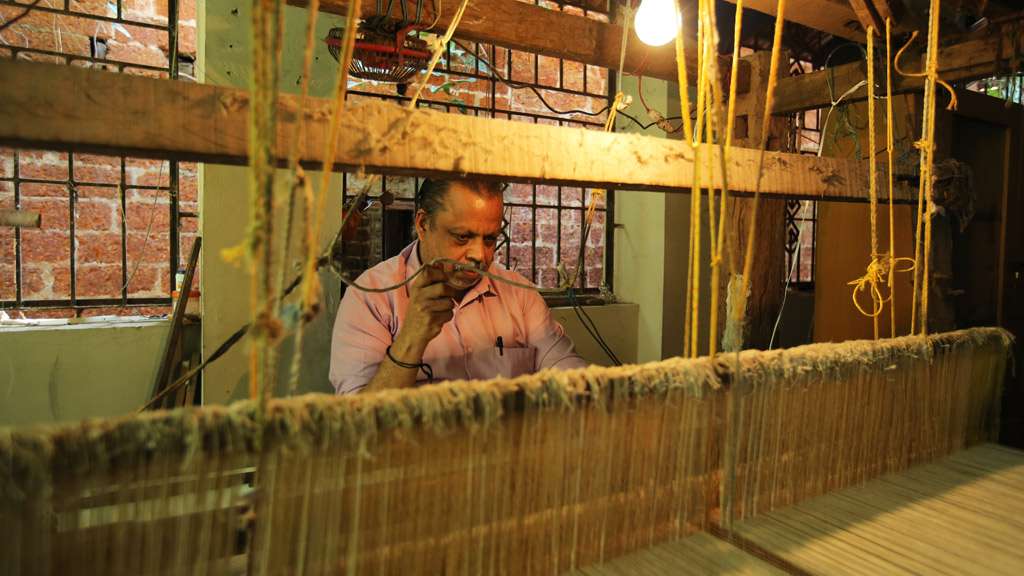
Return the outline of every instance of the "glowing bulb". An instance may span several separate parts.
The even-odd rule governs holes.
[[[640,5],[635,15],[634,25],[637,35],[641,41],[650,46],[661,46],[673,40],[676,35],[681,24],[681,20],[675,0],[642,0]]]

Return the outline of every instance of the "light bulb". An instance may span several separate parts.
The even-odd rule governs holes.
[[[674,39],[681,24],[681,19],[677,9],[676,0],[643,0],[635,14],[634,25],[637,35],[641,41],[650,46],[663,46]]]

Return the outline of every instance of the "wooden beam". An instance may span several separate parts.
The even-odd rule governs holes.
[[[788,0],[785,11],[786,20],[857,42],[865,42],[865,31],[858,20],[857,15],[846,0]],[[773,16],[776,14],[777,0],[744,0],[744,7]],[[727,0],[735,5],[737,0]]]
[[[8,209],[0,209],[0,227],[12,227],[39,228],[41,224],[41,216],[39,212],[32,212],[20,210]]]
[[[333,169],[473,178],[605,188],[684,191],[692,185],[694,148],[684,142],[653,137],[498,120],[422,109],[411,112],[391,102],[368,101],[350,105],[342,117],[342,129]],[[236,164],[247,162],[248,94],[241,90],[29,62],[7,61],[0,64],[0,145]],[[766,196],[858,201],[866,200],[868,176],[866,162],[769,152],[766,158],[762,190]],[[314,168],[323,149],[331,101],[311,98],[306,104],[307,138],[296,145],[302,162]],[[744,195],[754,192],[759,152],[738,147],[729,154],[730,188]],[[301,100],[295,96],[281,97],[277,146],[282,163],[291,144]],[[901,188],[900,200],[912,200],[911,191]]]
[[[580,16],[549,9],[515,0],[488,0],[469,3],[455,37],[581,62],[614,70],[619,68],[623,27]],[[631,30],[624,66],[626,72],[677,82],[677,73],[673,43],[655,48],[642,44]],[[687,67],[691,81],[695,82],[697,70],[697,52],[694,28],[687,36]],[[442,30],[450,23],[452,16],[460,5],[457,1],[441,2],[441,15],[436,27]],[[321,0],[321,11],[342,15],[346,13],[348,3],[344,0]],[[362,17],[376,15],[376,2],[363,2]],[[287,0],[288,4],[299,7],[306,7],[309,0]],[[748,85],[745,67],[740,69],[740,86]],[[722,58],[719,63],[722,70],[727,72],[730,62],[729,58]]]
[[[773,113],[777,115],[791,114],[799,111],[830,106],[829,82],[833,87],[831,93],[836,98],[866,79],[866,64],[862,61],[838,66],[830,69],[787,78],[780,78],[776,89]],[[997,75],[997,60],[1005,62],[1014,56],[1014,42],[1018,42],[1019,50],[1024,52],[1024,38],[1016,38],[1005,32],[1001,41],[998,34],[941,48],[939,52],[940,77],[947,82],[967,81]],[[906,78],[894,73],[893,93],[904,93],[923,89],[923,79],[915,77]],[[909,71],[919,71],[923,63],[923,56],[919,56],[920,65],[913,66],[914,57],[905,56],[901,61]],[[849,95],[844,102],[862,101],[866,96],[866,88],[862,87]]]
[[[871,0],[848,0],[862,27],[865,31],[870,27],[874,27],[875,31],[884,30],[884,21],[877,12]]]

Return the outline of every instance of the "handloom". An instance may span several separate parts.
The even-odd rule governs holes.
[[[580,570],[615,574],[673,572],[666,558],[681,557],[690,568],[712,561],[750,572],[788,570],[815,551],[786,534],[769,534],[764,527],[781,514],[800,514],[820,496],[905,470],[901,498],[977,496],[990,507],[1012,506],[1013,492],[997,465],[1022,457],[998,448],[992,477],[962,449],[994,440],[1010,336],[1000,329],[983,328],[923,337],[813,345],[786,350],[735,353],[634,366],[546,372],[514,379],[455,383],[345,397],[311,396],[271,401],[262,415],[257,402],[160,412],[56,427],[0,431],[0,574],[224,574],[556,574]],[[904,511],[901,499],[864,487],[845,522],[883,510]],[[944,502],[935,504],[967,529],[987,530],[992,516]],[[912,467],[958,453],[947,476]],[[917,519],[939,513],[921,506],[909,510],[901,531],[915,536]],[[842,523],[831,529],[814,515],[821,536],[848,547]],[[989,492],[956,482],[964,467],[992,488]],[[1007,557],[1018,554],[1001,529],[989,543]],[[988,556],[985,539],[972,536],[970,549],[957,549],[958,555]],[[861,569],[875,562],[866,548],[850,565]],[[750,543],[768,557],[748,559],[739,548]],[[625,571],[614,571],[641,549],[650,549]],[[800,570],[834,572],[834,567],[809,563]],[[886,527],[903,521],[880,513]],[[946,563],[938,551],[929,562]]]

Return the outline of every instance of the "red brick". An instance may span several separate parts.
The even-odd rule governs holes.
[[[115,264],[120,266],[121,260],[121,245],[119,233],[76,232],[76,261],[79,266],[90,264]]]
[[[0,266],[0,300],[13,300],[17,298],[16,287],[16,281],[15,268],[12,266]]]
[[[169,296],[170,292],[168,288],[169,282],[166,266],[161,266],[142,264],[136,269],[134,265],[130,265],[129,270],[130,277],[128,286],[129,296],[134,297],[164,297]]]
[[[16,255],[15,234],[13,229],[9,228],[0,228],[0,266],[14,265]]]
[[[532,54],[518,50],[512,50],[512,72],[510,80],[520,82],[534,83],[534,58]]]
[[[126,312],[134,316],[159,317],[168,317],[172,311],[171,306],[146,306],[144,307],[130,307],[125,309]]]
[[[137,267],[134,263],[130,263],[128,270],[128,291],[130,296],[150,296],[154,295],[158,281],[159,267],[155,266],[148,266],[140,264]]]
[[[76,204],[76,211],[75,220],[76,230],[119,232],[119,211],[117,203],[111,200],[93,199],[80,199]]]
[[[70,256],[70,246],[66,231],[54,231],[31,229],[23,229],[22,234],[22,240],[21,245],[23,262],[27,264],[50,263],[62,263],[69,262]]]
[[[583,91],[583,80],[585,72],[585,67],[583,63],[566,60],[563,63],[563,76],[564,74],[563,87],[566,89],[578,91]]]
[[[39,300],[62,299],[70,297],[70,265],[64,265],[36,264],[38,265],[24,264],[23,269],[23,300]]]
[[[102,307],[98,308],[86,308],[82,310],[79,315],[81,317],[116,316],[129,316],[133,315],[131,308],[113,307]]]
[[[21,209],[41,213],[41,224],[39,230],[50,232],[65,232],[69,229],[70,215],[69,200],[65,198],[45,198],[30,197],[21,199]]]
[[[91,183],[118,184],[120,180],[120,159],[117,157],[82,154],[74,154],[73,158],[74,178],[77,183]]]
[[[14,169],[14,151],[11,149],[0,148],[0,178],[8,178],[13,177]]]
[[[19,176],[23,178],[67,181],[68,177],[68,158],[66,153],[43,151],[20,151],[19,156]]]
[[[556,288],[559,284],[558,272],[553,268],[545,268],[537,270],[539,278],[536,282],[541,288]]]
[[[131,190],[127,193],[126,202],[126,212],[127,228],[129,232],[154,233],[169,231],[169,213],[167,192],[163,190]]]
[[[19,192],[22,199],[33,198],[62,199],[68,199],[70,195],[67,184],[61,183],[22,183],[19,188]]]
[[[181,218],[179,226],[179,234],[182,238],[189,234],[193,235],[198,232],[199,224],[198,218]]]
[[[591,94],[597,94],[604,95],[607,91],[607,81],[608,73],[606,69],[589,65],[587,65],[587,92]]]
[[[543,246],[537,245],[535,249],[536,260],[535,264],[538,268],[549,267],[553,267],[556,263],[554,256],[554,246]]]
[[[507,267],[520,273],[528,277],[531,275],[532,263],[532,246],[513,246],[510,250],[510,261]]]
[[[126,43],[111,41],[108,44],[107,59],[114,61],[127,63],[160,67],[166,67],[168,64],[167,55],[157,47],[152,47],[144,46],[134,43]]]
[[[582,198],[583,194],[581,188],[567,187],[563,187],[561,193],[561,202],[563,206],[582,206]]]
[[[521,183],[513,183],[505,190],[504,196],[505,202],[526,203],[532,202],[532,185]]]
[[[127,236],[127,251],[129,268],[133,267],[139,261],[148,264],[166,264],[169,257],[169,234],[152,232],[148,236],[143,232],[136,233],[130,232]]]
[[[27,319],[67,318],[76,318],[76,310],[72,308],[52,309],[39,309],[26,308],[16,311],[20,316]]]
[[[112,265],[83,264],[76,267],[76,296],[80,298],[112,298],[121,296],[122,277],[120,264]]]
[[[122,10],[125,18],[137,21],[158,24],[163,24],[167,22],[168,16],[168,5],[167,0],[122,0]],[[179,15],[182,13],[179,8]]]
[[[24,61],[55,64],[65,64],[67,60],[63,57],[23,52],[17,54],[16,60]]]
[[[116,16],[116,12],[110,15],[108,8],[109,0],[71,0],[70,7],[71,11],[103,16]]]
[[[557,205],[558,199],[558,190],[557,186],[549,185],[536,185],[536,204],[541,205],[552,206]]]
[[[559,59],[542,55],[538,57],[538,84],[548,86],[557,87],[559,83],[560,72],[559,67]]]
[[[130,158],[125,161],[126,179],[126,183],[130,186],[169,186],[170,182],[170,167],[167,161],[150,160]]]

